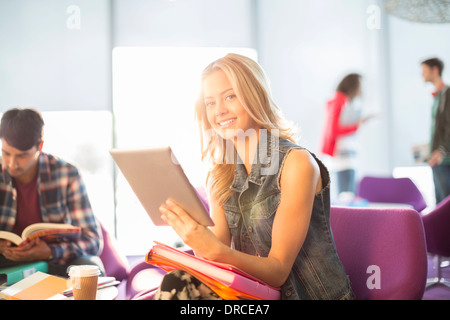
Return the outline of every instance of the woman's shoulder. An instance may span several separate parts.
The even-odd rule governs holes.
[[[286,139],[281,138],[279,139],[278,150],[281,152],[287,155],[287,154],[291,154],[292,152],[295,154],[306,154],[304,155],[311,154],[311,153],[307,148],[296,142],[291,141]]]
[[[306,165],[310,162],[315,163],[314,157],[308,149],[294,142],[284,139],[280,138],[279,147],[279,151],[285,154],[283,162],[286,162],[289,158],[289,162],[300,165],[304,164]]]
[[[284,184],[286,188],[290,186],[296,188],[302,187],[305,182],[310,181],[312,186],[314,186],[316,190],[321,188],[317,185],[320,179],[321,175],[320,167],[314,156],[306,149],[302,148],[303,149],[291,149],[287,155],[281,170],[279,178],[280,188]]]
[[[316,163],[314,156],[307,149],[303,148],[292,148],[287,155],[285,161],[285,165],[287,165],[295,169],[295,168],[300,169],[312,169],[317,168],[318,170],[317,161]]]

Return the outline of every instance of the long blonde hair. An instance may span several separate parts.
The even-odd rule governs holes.
[[[280,137],[294,142],[294,132],[285,122],[280,110],[272,99],[268,81],[263,70],[260,65],[251,59],[241,55],[230,53],[208,65],[204,70],[201,77],[202,83],[209,75],[218,70],[222,70],[228,78],[233,88],[238,99],[250,116],[261,128],[271,131],[275,129]],[[225,141],[215,134],[207,118],[203,95],[202,89],[195,105],[196,120],[197,120],[200,132],[202,155],[202,160],[210,161],[212,166],[207,177],[207,186],[212,200],[223,204],[233,192],[230,188],[234,178],[234,162],[228,164],[226,158],[227,158]],[[216,157],[220,154],[220,160]]]

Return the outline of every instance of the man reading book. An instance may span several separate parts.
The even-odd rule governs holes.
[[[49,273],[57,275],[66,276],[67,266],[77,264],[97,264],[103,272],[104,268],[100,259],[97,255],[102,243],[101,230],[92,210],[84,184],[76,167],[52,155],[42,152],[44,122],[40,113],[32,109],[11,109],[4,113],[0,125],[0,137],[2,144],[2,160],[0,166],[0,230],[11,231],[20,236],[24,228],[34,223],[44,222],[53,223],[67,223],[81,228],[81,236],[76,239],[61,242],[49,243],[39,238],[17,246],[8,241],[0,239],[0,268],[32,261],[45,260],[49,262]]]

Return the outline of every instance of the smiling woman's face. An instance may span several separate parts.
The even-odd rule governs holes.
[[[212,128],[224,139],[230,139],[236,136],[238,130],[243,130],[244,132],[250,129],[258,129],[256,122],[252,119],[239,100],[226,74],[221,70],[216,70],[203,80],[203,96],[208,120]]]

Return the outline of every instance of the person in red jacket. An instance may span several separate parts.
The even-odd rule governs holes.
[[[356,149],[353,135],[358,129],[360,125],[369,118],[362,118],[358,109],[351,105],[352,100],[361,95],[361,75],[356,73],[352,73],[347,75],[342,79],[337,88],[334,96],[326,104],[325,120],[322,139],[321,152],[328,157],[331,163],[329,165],[331,170],[336,172],[337,184],[337,192],[338,196],[342,192],[355,192],[355,165]]]

